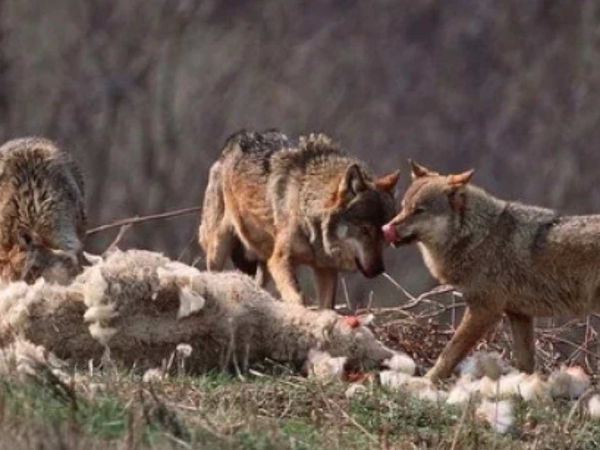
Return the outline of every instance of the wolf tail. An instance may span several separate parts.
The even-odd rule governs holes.
[[[212,270],[222,270],[227,257],[231,258],[233,265],[239,270],[247,274],[254,276],[257,270],[258,262],[247,254],[244,246],[231,225],[227,222],[224,196],[222,186],[222,163],[218,160],[210,169],[209,179],[203,203],[202,215],[199,230],[199,243],[207,255],[207,269]]]

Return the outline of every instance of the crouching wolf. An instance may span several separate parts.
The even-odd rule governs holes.
[[[31,284],[38,276],[54,282],[66,283],[79,272],[82,259],[82,242],[85,235],[86,223],[83,180],[78,168],[69,156],[58,149],[54,143],[43,138],[31,137],[8,141],[0,147],[0,277],[5,281],[23,280]]]
[[[562,216],[554,211],[502,200],[469,183],[474,171],[444,176],[412,162],[412,182],[405,194],[401,212],[383,228],[387,240],[396,245],[418,242],[424,260],[432,275],[441,282],[452,284],[463,293],[467,306],[465,314],[455,334],[428,375],[432,380],[447,377],[484,334],[506,314],[510,323],[517,366],[521,371],[534,371],[534,318],[558,315],[580,315],[600,309],[600,216]]]
[[[394,190],[399,177],[399,171],[376,179],[363,163],[344,154],[337,144],[323,134],[302,137],[294,144],[282,133],[275,131],[263,133],[240,131],[228,139],[219,160],[212,166],[205,195],[199,237],[200,244],[206,253],[208,270],[222,270],[229,256],[238,268],[248,273],[252,271],[252,261],[268,269],[283,299],[297,303],[304,302],[294,271],[295,265],[310,265],[314,272],[320,306],[330,308],[334,306],[338,271],[360,271],[367,277],[377,276],[385,270],[382,255],[385,242],[381,227],[394,216]]]

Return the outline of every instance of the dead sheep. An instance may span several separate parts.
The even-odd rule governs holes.
[[[113,360],[128,366],[158,367],[171,357],[179,344],[189,344],[191,350],[186,353],[186,369],[196,372],[220,368],[246,370],[250,365],[268,358],[272,360],[287,363],[298,369],[305,367],[310,352],[316,350],[327,353],[331,358],[345,358],[348,369],[369,369],[395,365],[406,356],[385,347],[365,325],[365,318],[343,317],[332,311],[317,311],[275,300],[270,294],[259,288],[251,278],[236,272],[210,273],[173,261],[158,253],[138,250],[116,251],[86,270],[69,286],[50,285],[41,280],[33,286],[12,284],[0,294],[14,299],[3,303],[1,298],[0,344],[10,343],[10,335],[17,331],[35,344],[51,350],[58,356],[77,364],[86,364],[89,359],[98,360],[107,349]]]

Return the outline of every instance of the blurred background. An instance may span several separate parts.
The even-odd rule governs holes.
[[[0,139],[36,134],[54,139],[74,155],[86,174],[90,227],[128,217],[201,204],[209,170],[227,136],[241,128],[260,129],[276,127],[293,136],[314,131],[326,132],[381,173],[402,168],[401,193],[409,179],[407,157],[444,172],[476,168],[474,181],[499,196],[531,202],[573,213],[600,211],[600,191],[597,142],[600,137],[600,2],[560,0],[381,0],[263,1],[201,0],[52,0],[0,0]],[[198,214],[135,226],[126,235],[120,246],[154,249],[189,262],[201,254],[197,245]],[[417,293],[434,285],[414,247],[386,251],[389,273],[411,291]],[[372,290],[378,303],[395,304],[403,298],[386,279],[366,280],[359,275],[345,276],[353,304],[364,303]],[[102,251],[114,237],[116,230],[89,239],[89,250]]]

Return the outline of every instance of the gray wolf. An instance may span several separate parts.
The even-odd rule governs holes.
[[[499,199],[470,183],[473,171],[445,176],[412,162],[412,182],[405,193],[400,213],[382,228],[387,240],[395,245],[417,242],[428,269],[439,282],[451,284],[463,293],[467,309],[455,334],[428,375],[432,380],[447,377],[484,334],[506,315],[511,327],[517,369],[532,373],[535,367],[534,318],[561,315],[579,316],[600,309],[600,216],[564,216],[552,210]]]
[[[86,218],[84,200],[84,183],[78,167],[68,154],[63,152],[51,141],[36,136],[7,141],[0,149],[0,276],[5,281],[24,280],[30,283],[39,277],[65,284],[81,270],[83,243],[86,227]]]
[[[270,274],[284,301],[303,304],[304,300],[295,273],[295,266],[306,265],[312,268],[315,277],[320,307],[333,308],[339,271],[352,272],[359,270],[368,278],[384,272],[383,251],[385,243],[381,228],[395,213],[394,192],[399,176],[398,171],[376,179],[363,162],[346,155],[337,144],[324,134],[304,136],[294,143],[279,131],[257,132],[240,131],[228,139],[219,159],[211,168],[204,200],[199,236],[200,244],[206,253],[208,271],[221,271],[229,257],[240,270],[251,273],[258,266],[260,283],[266,283],[265,273]]]

